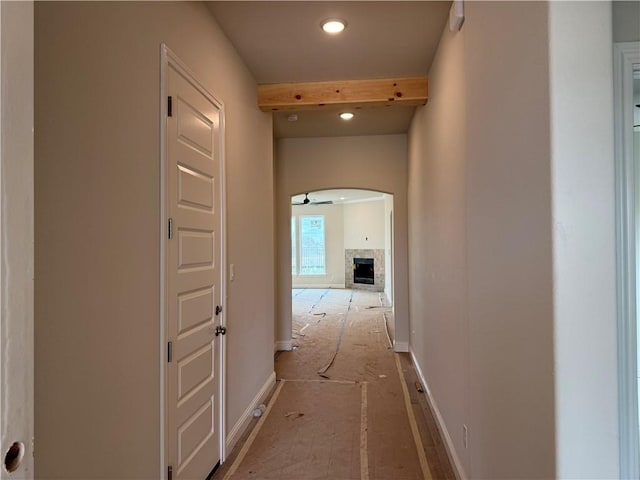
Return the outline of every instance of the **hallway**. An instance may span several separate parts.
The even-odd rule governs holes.
[[[2,2],[2,239],[0,358],[2,384],[0,433],[4,453],[18,442],[23,461],[11,475],[17,479],[178,479],[204,439],[219,437],[219,449],[204,452],[200,480],[224,457],[219,479],[229,472],[254,407],[279,386],[279,395],[233,476],[267,476],[381,477],[389,472],[422,475],[395,361],[399,356],[409,375],[407,356],[389,353],[377,307],[355,294],[339,353],[323,379],[317,373],[333,356],[344,317],[308,314],[296,320],[298,350],[292,351],[292,287],[291,196],[328,188],[372,189],[394,195],[386,226],[392,227],[395,349],[408,352],[434,402],[437,421],[458,478],[620,478],[639,478],[637,437],[622,443],[629,424],[620,403],[638,393],[620,367],[631,338],[621,328],[636,310],[623,303],[622,275],[635,262],[623,262],[616,234],[623,205],[618,187],[633,178],[619,168],[623,113],[637,108],[614,93],[612,65],[629,70],[614,83],[632,86],[632,64],[615,54],[612,43],[640,43],[639,2],[465,2],[462,29],[449,26],[450,1],[441,3],[442,17],[427,14],[440,2],[28,2]],[[177,172],[198,193],[183,199],[185,213],[220,207],[225,225],[220,235],[175,229],[164,193],[180,186],[168,181],[167,126],[177,124],[179,99],[168,93],[166,48],[170,49],[203,88],[225,108],[217,125],[197,119],[182,126],[210,152],[221,149],[224,169],[214,178]],[[259,86],[411,78],[427,77],[427,104],[406,109],[395,99],[410,98],[397,88],[386,99],[393,107],[361,108],[349,123],[336,114],[351,103],[307,110],[294,91],[289,104],[305,110],[264,112],[257,101]],[[221,303],[201,289],[181,297],[184,328],[222,333],[197,357],[173,350],[182,332],[167,326],[179,314],[162,283],[176,263],[191,273],[214,264]],[[178,365],[184,371],[182,397],[195,398],[197,381],[220,380],[220,409],[213,395],[201,415],[175,422],[169,375]],[[422,430],[423,447],[434,478],[442,440]],[[167,243],[196,246],[200,256],[169,263]],[[343,36],[325,37],[320,22],[337,16],[349,24]],[[424,396],[407,380],[411,407],[422,415]],[[311,307],[324,290],[299,293]],[[350,455],[342,467],[328,445]],[[271,452],[279,461],[271,467],[257,455]],[[315,286],[341,285],[330,278]],[[324,119],[331,128],[315,128]]]
[[[393,323],[391,308],[385,307],[379,293],[353,290],[303,289],[293,291],[293,324],[294,350],[280,353],[276,359],[277,384],[263,416],[253,422],[244,438],[215,477],[232,480],[251,479],[344,479],[411,480],[434,478],[454,479],[441,438],[423,394],[418,393],[415,373],[406,354],[395,354],[391,349],[392,328],[385,327]]]

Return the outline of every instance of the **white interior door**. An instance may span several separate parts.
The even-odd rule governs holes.
[[[220,460],[221,394],[220,354],[222,313],[217,313],[217,306],[221,306],[223,223],[221,217],[221,109],[211,95],[181,66],[169,58],[166,72],[167,112],[166,137],[166,200],[167,224],[166,303],[168,352],[167,357],[167,462],[173,479],[205,479]]]

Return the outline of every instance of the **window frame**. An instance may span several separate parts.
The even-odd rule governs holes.
[[[326,239],[327,235],[326,228],[326,215],[319,213],[317,214],[292,214],[291,244],[292,254],[292,276],[306,277],[323,276],[327,276],[327,250]],[[322,223],[322,252],[323,264],[321,273],[316,272],[308,273],[302,271],[302,267],[303,247],[302,243],[303,237],[302,231],[303,219],[311,217],[316,217],[321,219]],[[294,241],[294,229],[293,225],[295,222],[295,244]],[[294,262],[294,249],[295,251],[295,265]]]

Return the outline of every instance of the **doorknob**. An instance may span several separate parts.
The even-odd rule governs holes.
[[[215,330],[215,335],[217,336],[221,334],[221,335],[225,335],[226,333],[226,327],[222,326],[217,326]]]

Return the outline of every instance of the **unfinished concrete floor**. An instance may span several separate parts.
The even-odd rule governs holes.
[[[232,480],[260,479],[302,480],[321,479],[344,480],[411,480],[435,478],[450,479],[454,478],[441,438],[423,394],[417,392],[415,372],[406,354],[397,354],[392,351],[393,321],[391,309],[383,305],[381,294],[366,291],[329,289],[293,290],[293,351],[280,353],[276,359],[277,384],[264,415],[253,424],[227,461],[214,477]]]

